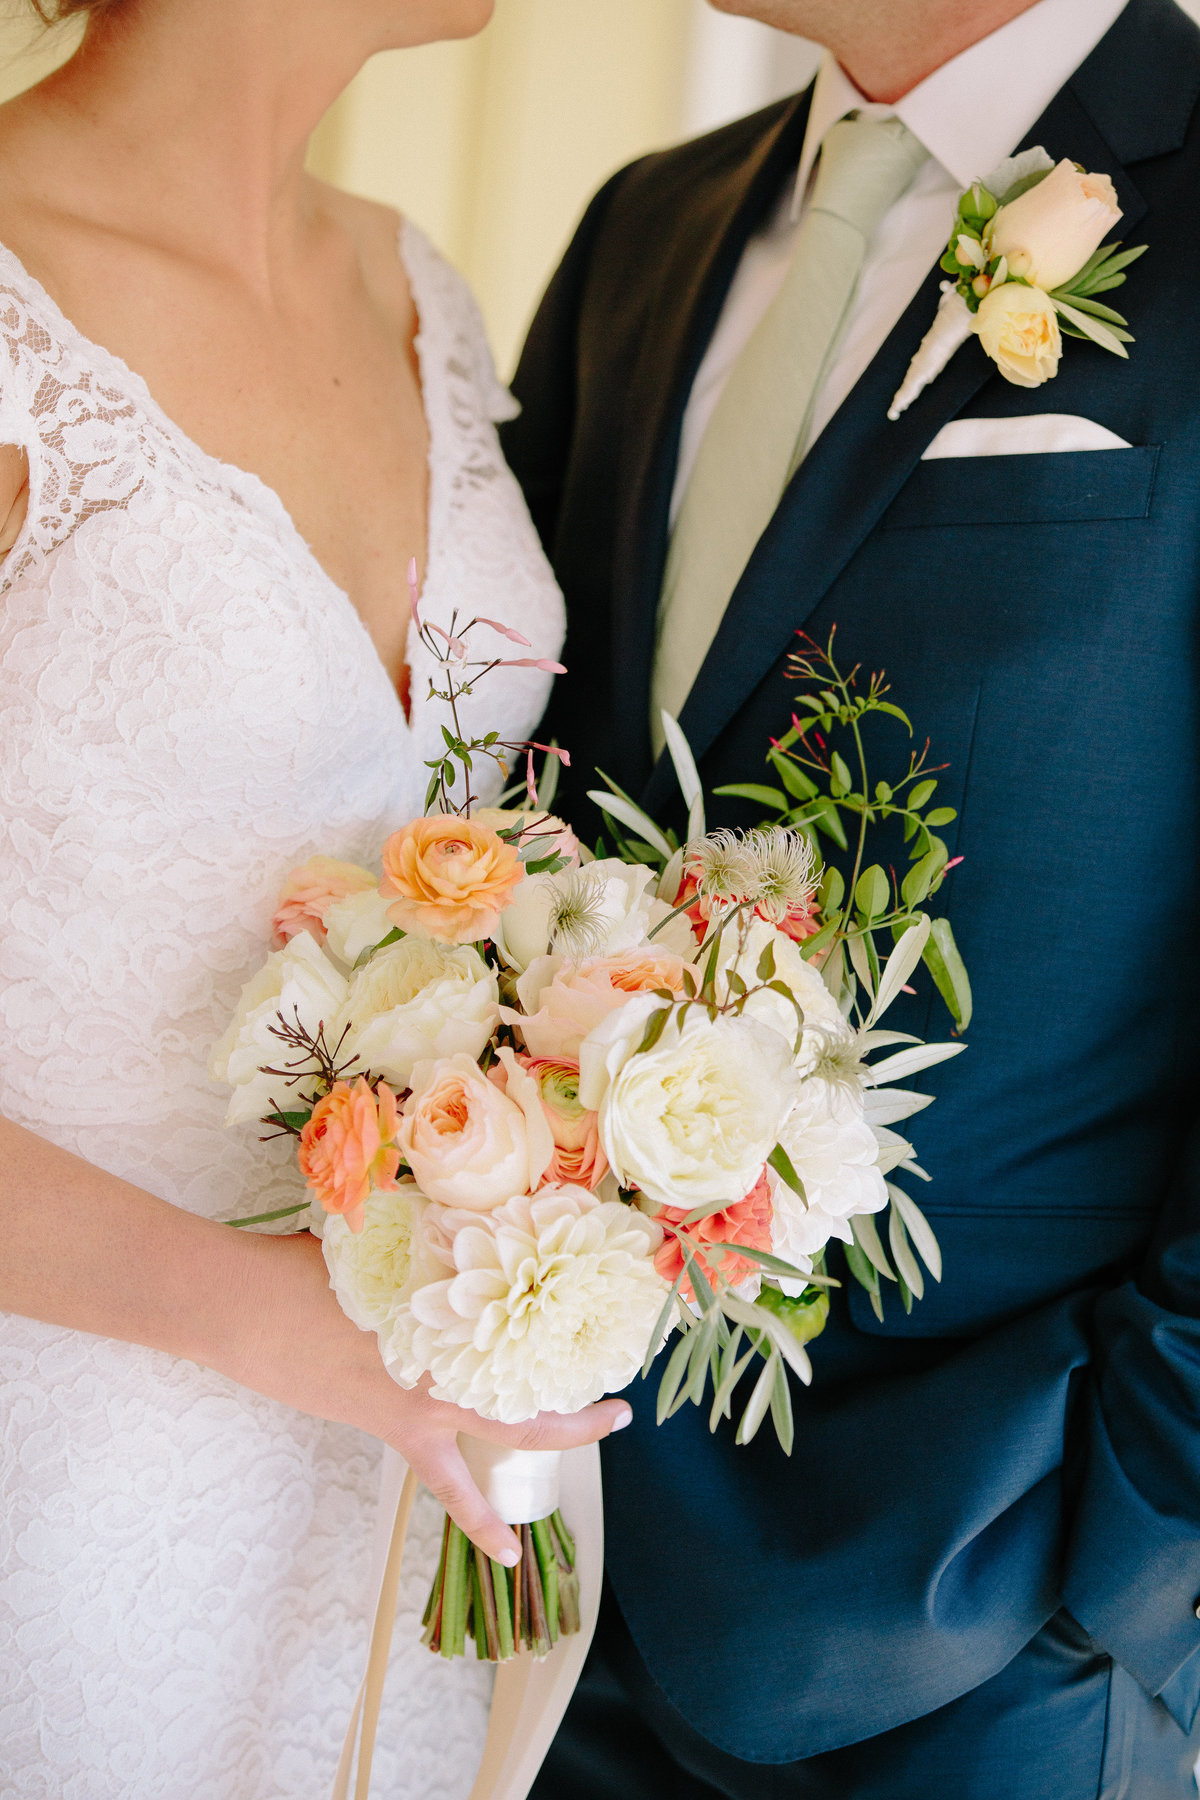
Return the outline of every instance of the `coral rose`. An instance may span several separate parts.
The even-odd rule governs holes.
[[[579,1099],[579,1064],[575,1060],[518,1056],[516,1060],[536,1085],[541,1105],[554,1142],[554,1153],[542,1179],[547,1183],[582,1187],[595,1192],[608,1170],[608,1162],[599,1141],[598,1114],[584,1108]],[[498,1064],[490,1073],[502,1086],[508,1078]]]
[[[466,943],[491,937],[523,874],[517,850],[474,820],[450,814],[418,818],[391,836],[384,845],[381,892],[391,899],[387,917],[403,931],[417,931],[449,943]]]
[[[703,1254],[705,1245],[743,1245],[769,1252],[772,1247],[772,1194],[765,1172],[751,1192],[743,1199],[687,1227],[683,1234],[702,1272],[712,1282],[718,1273],[732,1285],[760,1272],[760,1266],[751,1259],[726,1255],[712,1263]],[[664,1228],[664,1239],[654,1258],[655,1268],[671,1284],[682,1274],[680,1292],[687,1301],[693,1298],[692,1282],[685,1272],[685,1262],[680,1242],[670,1226],[680,1227],[687,1214],[685,1209],[666,1207],[655,1216]]]
[[[300,931],[307,930],[318,943],[324,943],[326,936],[326,913],[332,904],[349,896],[376,888],[376,878],[368,869],[317,854],[289,874],[281,891],[272,923],[272,948],[279,949]]]
[[[520,1032],[531,1057],[576,1060],[583,1040],[606,1017],[638,995],[660,989],[683,991],[684,961],[669,952],[649,947],[617,955],[588,958],[566,965],[558,957],[544,957],[532,964],[516,985],[524,1013],[502,1008],[502,1017]]]
[[[382,1081],[374,1092],[362,1076],[352,1085],[340,1081],[317,1104],[301,1135],[298,1163],[316,1199],[327,1213],[342,1214],[353,1233],[363,1229],[365,1203],[372,1192],[394,1190],[400,1155],[395,1145],[399,1124],[395,1095]]]

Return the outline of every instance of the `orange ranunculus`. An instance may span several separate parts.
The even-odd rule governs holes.
[[[383,1081],[374,1092],[361,1075],[353,1084],[338,1082],[317,1104],[301,1135],[298,1163],[314,1195],[326,1212],[341,1214],[354,1232],[362,1230],[365,1202],[371,1192],[394,1190],[400,1154],[395,1145],[399,1124],[396,1097]]]
[[[325,914],[332,902],[376,887],[376,878],[368,869],[317,854],[290,873],[280,894],[273,920],[272,948],[279,949],[300,931],[307,930],[320,944],[325,942]]]
[[[398,928],[453,943],[473,942],[490,936],[524,874],[516,848],[474,821],[451,814],[418,818],[391,836],[384,845],[382,895],[395,897],[387,915]]]
[[[760,1265],[748,1258],[726,1255],[711,1264],[702,1253],[706,1244],[744,1245],[770,1252],[772,1245],[771,1229],[772,1217],[770,1190],[764,1173],[754,1189],[744,1198],[686,1228],[683,1234],[703,1273],[711,1282],[717,1273],[733,1285],[760,1271]],[[686,1208],[663,1208],[657,1217],[665,1232],[664,1239],[654,1258],[656,1270],[672,1284],[685,1266],[679,1239],[667,1228],[673,1224],[678,1226],[687,1215]],[[692,1283],[685,1273],[680,1292],[686,1300],[692,1299]]]

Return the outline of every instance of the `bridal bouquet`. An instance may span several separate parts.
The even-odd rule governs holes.
[[[928,1223],[892,1174],[922,1175],[897,1125],[930,1101],[897,1083],[963,1048],[959,1042],[927,1046],[880,1023],[923,960],[963,1026],[970,994],[948,925],[920,910],[950,865],[919,757],[894,786],[857,780],[831,740],[841,729],[860,746],[867,712],[897,712],[878,680],[861,697],[831,662],[801,657],[795,672],[821,676],[770,758],[779,783],[735,790],[767,811],[760,829],[706,832],[699,778],[677,725],[666,727],[692,817],[682,844],[613,787],[598,795],[617,844],[590,859],[550,807],[560,751],[548,748],[545,776],[514,810],[479,810],[470,791],[475,764],[541,749],[461,736],[455,699],[495,663],[472,661],[468,644],[482,619],[444,635],[439,649],[452,725],[432,773],[426,811],[389,837],[376,870],[316,857],[289,877],[275,915],[275,949],[247,988],[211,1066],[234,1089],[228,1117],[294,1135],[310,1202],[336,1296],[403,1386],[426,1380],[434,1397],[513,1424],[546,1410],[571,1412],[627,1385],[674,1335],[659,1389],[659,1418],[705,1400],[714,1431],[757,1364],[736,1433],[746,1443],[769,1413],[785,1451],[794,1435],[788,1372],[811,1379],[805,1344],[819,1333],[829,1307],[825,1247],[834,1238],[878,1308],[886,1280],[909,1306],[939,1258]],[[523,1642],[541,1655],[578,1621],[571,1535],[557,1510],[557,1455],[503,1451],[469,1440],[463,1450],[492,1502],[521,1531],[523,1558],[515,1571],[489,1561],[448,1521],[425,1626],[433,1650],[505,1659]],[[913,864],[900,887],[863,857],[868,826],[891,815],[903,817]],[[822,835],[851,852],[850,879],[817,864]],[[887,1254],[875,1223],[890,1203]]]

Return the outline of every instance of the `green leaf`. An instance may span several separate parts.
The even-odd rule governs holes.
[[[873,1215],[863,1214],[851,1218],[850,1223],[855,1242],[878,1273],[888,1280],[895,1280],[895,1274],[881,1244]]]
[[[660,713],[665,740],[688,811],[688,838],[693,839],[704,837],[705,822],[702,786],[691,749],[686,737],[675,718],[663,708]]]
[[[922,1298],[924,1293],[924,1280],[920,1267],[913,1254],[901,1215],[893,1203],[889,1208],[888,1224],[889,1244],[902,1286],[918,1299]]]
[[[771,1273],[789,1279],[807,1281],[821,1287],[830,1287],[840,1285],[832,1278],[807,1273],[773,1254],[753,1246],[737,1243],[730,1244],[706,1246],[706,1255],[719,1261],[723,1255],[743,1257],[758,1264]],[[719,1201],[716,1205],[717,1210],[724,1210],[725,1203]]]
[[[906,728],[911,737],[913,728],[908,716],[901,708],[889,701],[878,700],[874,702],[873,710],[891,715],[900,721]]]
[[[888,960],[878,986],[877,998],[871,1014],[871,1023],[885,1012],[906,984],[920,962],[931,928],[927,918],[922,914],[901,936]]]
[[[940,1250],[935,1234],[921,1210],[907,1194],[889,1181],[886,1186],[893,1203],[898,1209],[914,1245],[935,1280],[940,1282],[942,1278],[942,1260]]]
[[[676,1306],[683,1278],[682,1269],[665,1300],[654,1329],[651,1335],[642,1371],[643,1379],[647,1376],[659,1352],[660,1344]]]
[[[876,783],[875,794],[877,801],[884,806],[893,799],[893,791],[889,784],[881,780]]]
[[[940,807],[929,812],[925,817],[925,824],[935,829],[952,823],[958,817],[956,809],[948,807]]]
[[[831,775],[830,784],[832,794],[837,798],[843,797],[851,791],[852,779],[849,768],[839,753],[835,751],[831,755],[830,770]]]
[[[856,976],[873,1003],[875,987],[875,976],[871,966],[869,951],[869,940],[862,934],[855,932],[848,937],[846,941],[852,967]]]
[[[1099,346],[1113,354],[1127,360],[1128,354],[1121,339],[1114,330],[1063,300],[1054,300],[1056,310]],[[1127,341],[1133,341],[1125,333]]]
[[[786,794],[780,789],[762,784],[746,783],[720,786],[713,790],[715,796],[745,799],[780,812],[788,810],[788,800]]]
[[[776,970],[776,963],[773,938],[768,938],[758,960],[756,974],[758,981],[765,984],[770,982],[775,978]]]
[[[634,1054],[642,1054],[654,1048],[663,1034],[667,1022],[671,1016],[673,1008],[665,1007],[656,1010],[651,1014],[647,1022],[644,1034]]]
[[[660,1426],[669,1414],[691,1357],[695,1328],[684,1330],[672,1353],[660,1383],[657,1401],[657,1422]]]
[[[949,857],[944,844],[936,845],[916,862],[902,881],[901,892],[905,905],[911,908],[918,906],[924,901],[937,882]]]
[[[884,869],[876,864],[864,870],[855,887],[855,902],[860,911],[868,918],[875,918],[887,910],[890,897],[890,884]]]
[[[818,891],[819,904],[823,913],[827,915],[840,906],[845,892],[845,881],[839,870],[830,865],[823,872]]]
[[[709,1431],[715,1431],[720,1418],[728,1415],[731,1396],[746,1369],[757,1353],[757,1340],[738,1358],[736,1354],[744,1332],[739,1325],[735,1331],[722,1358],[720,1376],[715,1388],[713,1402],[709,1418]]]
[[[848,848],[848,841],[844,827],[836,806],[829,802],[824,802],[813,809],[813,821],[820,831],[829,837],[840,848],[844,850]]]
[[[788,793],[799,799],[808,799],[816,797],[820,791],[816,783],[791,759],[773,748],[768,754],[767,760],[775,770]]]
[[[621,796],[599,790],[590,790],[587,795],[597,807],[632,830],[664,858],[669,860],[673,853],[673,847],[656,824],[633,802]]]
[[[761,1371],[736,1433],[736,1443],[740,1445],[749,1443],[756,1434],[768,1409],[775,1378],[775,1371],[780,1359],[777,1352],[772,1350]]]
[[[767,1159],[768,1163],[792,1191],[807,1204],[807,1198],[803,1183],[793,1166],[789,1157],[782,1145],[777,1144]]]
[[[232,1228],[244,1228],[272,1222],[301,1213],[308,1213],[311,1202],[306,1201],[302,1203],[251,1217],[226,1221]]]
[[[378,944],[369,946],[360,953],[354,964],[355,971],[364,966],[379,951],[404,938],[406,934],[402,929],[395,927],[380,940]]]
[[[960,1030],[965,1030],[970,1022],[973,1010],[972,990],[966,968],[957,947],[949,919],[941,918],[933,922],[930,939],[924,948],[923,957],[938,990]]]
[[[309,1121],[312,1115],[311,1110],[296,1110],[267,1114],[264,1120],[265,1123],[273,1124],[290,1131],[301,1131]]]
[[[1094,299],[1075,296],[1072,303],[1077,310],[1085,312],[1119,327],[1126,327],[1128,322],[1125,317],[1113,309],[1102,304]],[[1107,291],[1109,284],[1101,284],[1100,291]],[[1123,282],[1125,277],[1116,277],[1113,283]]]
[[[925,779],[916,784],[911,790],[907,799],[907,806],[914,811],[920,811],[927,803],[935,791],[938,784],[935,779]]]
[[[778,1441],[785,1455],[791,1456],[794,1439],[794,1424],[791,1397],[785,1368],[782,1361],[777,1361],[771,1397],[771,1414]]]
[[[825,949],[835,936],[842,922],[840,912],[834,912],[817,932],[810,937],[801,941],[799,947],[803,958],[808,961]]]

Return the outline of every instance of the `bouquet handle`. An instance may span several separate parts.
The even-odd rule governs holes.
[[[524,1654],[498,1665],[483,1757],[469,1800],[525,1800],[556,1733],[582,1671],[597,1622],[601,1594],[604,1538],[601,1471],[598,1445],[592,1444],[563,1452],[560,1479],[563,1504],[569,1509],[578,1552],[580,1631],[559,1641],[554,1654],[542,1660]],[[417,1486],[416,1477],[390,1447],[385,1447],[380,1506],[380,1527],[390,1529],[373,1624],[367,1670],[356,1698],[330,1800],[350,1800],[350,1785],[357,1743],[358,1763],[353,1800],[368,1800],[375,1736],[395,1619],[402,1557]]]

